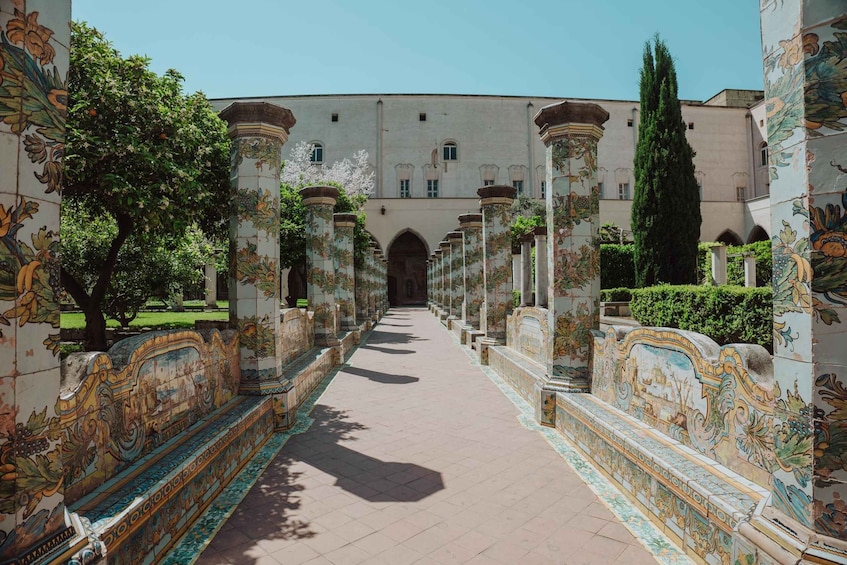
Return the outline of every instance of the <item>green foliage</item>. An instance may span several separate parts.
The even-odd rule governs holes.
[[[164,233],[148,234],[131,234],[120,248],[102,303],[102,310],[110,318],[120,321],[126,327],[151,298],[166,299],[203,281],[202,267],[214,252],[198,228],[192,227],[179,237]],[[117,223],[107,215],[95,216],[81,202],[65,202],[61,221],[62,245],[62,266],[89,293],[98,282],[101,265],[105,262],[118,231]]]
[[[602,224],[599,231],[601,243],[619,244],[632,243],[632,239],[631,234],[627,235],[622,229],[613,222],[607,222]]]
[[[728,246],[727,251],[728,256],[737,255],[733,257],[728,257],[727,266],[727,282],[731,285],[744,285],[743,255],[750,254],[754,255],[756,260],[756,286],[770,286],[772,282],[773,261],[772,256],[772,243],[768,241],[762,241],[738,246]],[[708,285],[711,281],[711,247],[718,244],[706,242],[698,244],[698,281]]]
[[[601,289],[621,287],[630,288],[635,287],[634,255],[634,244],[600,243],[600,257]]]
[[[687,285],[660,285],[652,287],[632,290],[631,311],[634,318],[644,326],[669,327],[692,331],[708,336],[720,344],[737,343],[756,343],[772,351],[772,331],[773,325],[772,288],[747,288],[736,286],[722,286],[718,287]]]
[[[149,70],[149,59],[138,56],[122,57],[98,31],[84,23],[72,23],[72,29],[68,83],[69,98],[64,166],[63,202],[84,208],[92,219],[115,224],[105,257],[98,263],[89,260],[88,265],[96,267],[93,285],[81,273],[62,268],[62,284],[87,315],[86,349],[102,349],[106,347],[103,307],[106,294],[120,285],[110,284],[122,247],[127,242],[146,252],[163,237],[180,238],[196,223],[208,234],[221,237],[229,209],[230,143],[225,125],[201,93],[182,94],[182,77],[173,69],[160,76]]]
[[[196,309],[184,312],[162,311],[141,311],[128,327],[132,329],[148,328],[156,330],[173,329],[194,328],[196,320],[203,320],[224,321],[228,320],[228,311],[224,309],[216,311],[205,311]],[[84,315],[76,312],[62,312],[61,317],[61,329],[81,329],[85,327]],[[120,323],[111,319],[107,324],[109,328],[120,328]]]
[[[621,288],[614,288],[602,289],[600,292],[600,298],[601,302],[626,302],[631,300],[632,294],[632,290],[628,288],[619,287]]]
[[[516,308],[520,307],[521,303],[521,291],[513,288],[512,292],[513,302],[513,306]]]
[[[700,233],[701,219],[698,187],[693,162],[694,152],[686,139],[686,125],[683,120],[677,92],[677,80],[673,60],[664,43],[657,37],[645,45],[640,82],[640,109],[641,119],[634,162],[635,184],[631,221],[635,245],[634,261],[637,287],[649,286],[662,282],[674,284],[695,283],[697,274],[697,245]]]
[[[521,237],[532,232],[535,227],[542,227],[546,225],[545,221],[543,216],[536,215],[528,217],[517,215],[514,219],[511,228],[511,244],[513,249],[520,247],[520,241]]]

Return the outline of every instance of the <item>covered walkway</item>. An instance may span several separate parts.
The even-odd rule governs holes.
[[[616,563],[631,565],[655,563],[654,557],[583,480],[524,413],[458,345],[444,327],[423,308],[392,309],[334,377],[316,403],[302,432],[289,438],[196,561],[201,564],[336,564],[378,563],[391,565],[471,563],[475,564]]]

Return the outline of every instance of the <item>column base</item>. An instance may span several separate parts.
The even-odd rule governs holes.
[[[547,427],[556,427],[556,393],[573,394],[590,393],[589,383],[563,382],[558,380],[556,381],[549,381],[543,384],[539,383],[535,385],[536,390],[535,394],[539,401],[535,403],[536,411],[536,419],[540,425]]]

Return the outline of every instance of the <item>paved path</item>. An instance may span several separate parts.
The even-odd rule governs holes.
[[[394,309],[386,316],[331,383],[311,414],[315,421],[309,430],[290,439],[198,560],[197,564],[389,564],[604,564],[642,565],[656,561],[539,434],[524,427],[517,420],[518,410],[456,344],[440,323],[425,309]]]

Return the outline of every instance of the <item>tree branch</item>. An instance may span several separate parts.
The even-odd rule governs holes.
[[[120,249],[132,231],[133,225],[133,219],[127,214],[121,213],[116,215],[116,219],[118,227],[118,233],[112,242],[108,253],[102,267],[99,272],[97,281],[91,293],[90,299],[93,305],[99,307],[104,298],[115,267]]]

